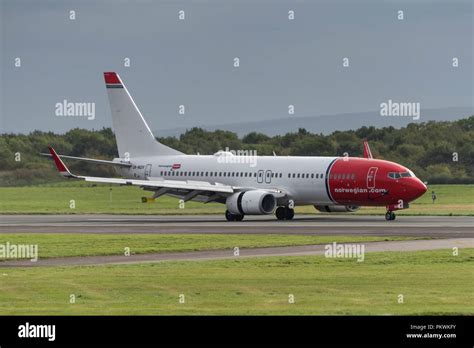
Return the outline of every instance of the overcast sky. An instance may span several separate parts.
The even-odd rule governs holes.
[[[205,124],[234,123],[240,121],[267,120],[288,117],[288,104],[295,105],[295,117],[378,110],[381,102],[389,100],[421,103],[422,108],[473,107],[473,2],[469,0],[419,1],[293,1],[258,0],[252,1],[122,1],[118,0],[75,1],[1,0],[0,89],[0,132],[29,132],[36,129],[63,132],[75,127],[99,129],[112,124],[102,71],[118,71],[153,130]],[[95,103],[95,120],[84,117],[59,117],[55,115],[55,104],[64,101]],[[177,114],[180,103],[186,106],[185,116]],[[178,20],[178,10],[185,10],[185,21]],[[288,10],[295,10],[295,20],[288,20]],[[404,10],[404,20],[397,20],[397,10]],[[452,67],[453,57],[459,58],[459,68]],[[349,57],[349,67],[343,68],[343,57]],[[124,59],[128,57],[132,66],[124,68]],[[69,19],[71,9],[76,12],[76,20]],[[235,56],[240,59],[240,67],[233,66]],[[21,58],[21,67],[15,67],[15,58]]]

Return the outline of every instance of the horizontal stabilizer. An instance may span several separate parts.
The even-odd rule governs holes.
[[[58,155],[59,158],[71,159],[76,160],[93,163],[98,164],[102,164],[115,166],[124,167],[131,167],[131,164],[127,162],[121,162],[113,161],[103,160],[88,158],[79,157],[63,155]],[[40,155],[48,157],[52,157],[53,156],[49,153],[40,153]]]

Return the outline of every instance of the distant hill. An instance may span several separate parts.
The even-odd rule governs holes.
[[[329,134],[337,130],[354,130],[364,126],[373,126],[377,128],[392,126],[396,128],[404,127],[411,123],[417,123],[426,122],[431,120],[438,121],[453,121],[473,115],[474,111],[472,107],[454,107],[452,108],[428,109],[421,109],[421,115],[419,120],[415,121],[410,117],[381,117],[379,111],[316,116],[306,117],[297,117],[297,116],[271,120],[236,123],[205,125],[196,124],[188,127],[184,127],[168,129],[164,129],[154,131],[155,136],[162,137],[166,137],[171,136],[178,137],[189,129],[195,126],[202,128],[209,131],[219,130],[226,130],[237,133],[240,137],[252,132],[263,133],[270,136],[281,135],[291,132],[297,132],[299,128],[305,128],[308,132],[316,133]]]

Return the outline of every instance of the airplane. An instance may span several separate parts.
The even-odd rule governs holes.
[[[58,155],[51,146],[47,155],[52,157],[60,174],[67,178],[97,183],[138,186],[145,190],[153,192],[153,199],[165,195],[176,197],[184,201],[217,202],[226,205],[225,218],[229,221],[242,221],[245,215],[265,215],[274,214],[278,220],[293,220],[295,206],[312,205],[320,212],[355,212],[362,206],[386,206],[385,220],[395,220],[395,211],[408,208],[410,202],[423,195],[427,189],[426,185],[409,169],[397,163],[373,158],[368,142],[364,141],[364,157],[280,156],[252,156],[238,155],[231,151],[219,151],[212,155],[187,155],[158,142],[118,74],[114,72],[105,72],[104,76],[110,107],[119,156],[111,161],[62,155]],[[62,158],[112,165],[121,178],[96,177],[77,175],[70,172]]]

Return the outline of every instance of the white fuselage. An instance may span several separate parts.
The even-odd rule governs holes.
[[[130,160],[132,167],[118,169],[120,175],[126,178],[145,179],[161,179],[189,181],[205,181],[213,184],[218,183],[235,187],[246,187],[284,190],[293,200],[295,204],[334,204],[328,196],[326,186],[327,174],[330,166],[337,157],[321,157],[259,156],[239,156],[220,154],[222,155],[183,155],[134,158]]]

